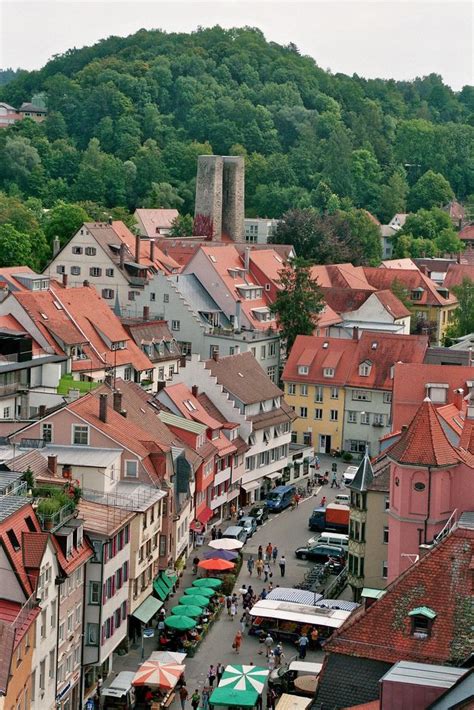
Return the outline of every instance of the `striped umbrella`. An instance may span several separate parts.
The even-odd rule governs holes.
[[[222,580],[215,578],[210,577],[208,578],[203,578],[195,580],[192,584],[192,587],[204,587],[208,588],[219,589],[222,585]]]
[[[167,689],[171,689],[175,687],[179,678],[184,672],[186,666],[175,663],[161,664],[157,661],[152,661],[148,660],[141,665],[137,671],[133,679],[132,684],[136,686],[141,686],[146,685],[152,687],[158,687]]]
[[[204,587],[198,587],[200,588],[193,587],[189,587],[184,590],[184,595],[193,595],[197,593],[202,596],[209,597],[213,596],[217,593],[215,589]]]
[[[227,687],[235,690],[244,691],[254,690],[261,694],[270,671],[262,667],[246,665],[227,665],[218,687]]]
[[[207,607],[209,603],[209,598],[198,594],[198,590],[196,587],[196,595],[190,595],[192,594],[181,596],[177,603],[183,605],[188,605],[188,604],[201,607],[202,608]]]

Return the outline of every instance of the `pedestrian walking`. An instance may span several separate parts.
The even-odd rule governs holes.
[[[272,553],[273,562],[275,565],[278,555],[278,547],[274,545]]]
[[[230,617],[231,613],[232,598],[229,594],[226,598],[226,606],[228,615],[229,615]]]
[[[237,654],[239,654],[240,648],[242,641],[242,637],[243,637],[242,633],[239,629],[234,639],[233,646],[233,647]]]
[[[338,485],[337,472],[335,471],[332,472],[331,488],[336,487],[337,489]]]
[[[210,690],[212,689],[212,685],[210,689],[209,687],[204,687],[201,696],[201,710],[209,710],[209,702]]]
[[[194,710],[198,710],[200,703],[200,694],[198,689],[196,689],[193,693],[191,697],[191,705],[193,709]]]
[[[305,659],[307,650],[307,647],[309,643],[309,640],[306,634],[302,634],[298,641],[299,654],[299,658],[303,660]]]
[[[273,645],[274,641],[270,633],[268,633],[264,641],[266,656],[268,658]]]
[[[284,555],[283,554],[280,558],[279,563],[281,575],[281,577],[284,577],[285,575],[286,564],[286,560]]]
[[[96,692],[100,699],[101,695],[102,687],[103,683],[103,679],[101,675],[99,675],[97,679],[97,681]]]
[[[223,537],[223,533],[221,528],[219,528],[217,534],[217,538],[220,539]]]
[[[271,581],[270,580],[268,588],[268,592],[271,592],[273,589],[273,585]],[[271,573],[270,576],[272,576]]]
[[[216,671],[214,665],[211,664],[208,671],[207,675],[210,687],[212,688],[215,680],[216,678]]]
[[[271,687],[268,687],[267,692],[267,710],[275,710],[275,705],[277,697],[276,691]]]
[[[271,559],[273,548],[273,547],[270,541],[267,545],[266,550],[265,550],[269,560],[270,559]]]
[[[283,653],[283,651],[281,643],[279,642],[275,648],[273,652],[274,653],[275,661],[276,666],[279,667],[281,663],[281,657]]]
[[[214,526],[211,529],[211,537],[214,542],[215,538],[216,540],[217,532]]]
[[[233,603],[232,601],[230,609],[231,620],[233,621],[236,615],[237,611],[237,605],[234,601]]]
[[[265,583],[268,582],[269,576],[271,573],[271,571],[270,566],[268,562],[265,562],[263,568],[264,577],[264,581]]]
[[[185,683],[183,683],[180,688],[179,691],[179,696],[182,710],[185,710],[186,701],[188,697],[188,691]]]
[[[245,614],[243,614],[240,619],[240,623],[242,632],[244,635],[246,628],[246,618]]]
[[[257,556],[259,560],[262,560],[263,558],[263,549],[262,545],[259,545],[258,549],[258,553]]]
[[[249,575],[250,576],[252,576],[252,573],[254,568],[254,564],[255,564],[252,556],[251,555],[247,561],[247,567]]]
[[[224,667],[222,663],[220,662],[219,662],[216,667],[216,671],[217,685],[219,685],[220,681],[224,671]]]
[[[261,578],[262,573],[264,566],[263,560],[259,558],[256,563],[255,568],[256,566],[257,577],[260,578]]]
[[[268,658],[268,668],[271,673],[275,668],[276,662],[276,660],[273,651],[270,651]]]
[[[316,455],[314,460],[315,464],[316,471],[317,470],[319,470],[320,466],[320,460],[318,456]]]
[[[261,594],[260,593],[260,598],[261,600],[265,600],[267,595],[265,588],[263,588]]]
[[[326,506],[326,502],[327,502],[326,496],[323,496],[321,500],[320,507],[324,507]]]
[[[230,508],[230,516],[233,521],[236,515],[236,507],[233,503]]]
[[[251,617],[249,608],[247,607],[245,610],[244,614],[245,616],[246,625],[249,626],[251,622]]]

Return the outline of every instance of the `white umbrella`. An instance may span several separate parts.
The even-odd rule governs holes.
[[[214,549],[231,550],[238,550],[243,546],[243,542],[229,538],[223,538],[219,539],[216,539],[208,543],[210,547]]]

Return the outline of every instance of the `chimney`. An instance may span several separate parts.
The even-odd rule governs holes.
[[[104,384],[108,386],[108,387],[112,387],[113,380],[112,375],[113,374],[107,373],[104,378]]]
[[[56,235],[53,240],[53,257],[54,257],[59,253],[60,249],[60,241],[58,237]]]
[[[113,408],[116,412],[121,413],[122,409],[122,394],[120,390],[115,390],[113,394]]]
[[[112,223],[113,221],[111,216],[109,216],[108,220],[108,224],[111,225],[112,225]]]
[[[140,262],[140,242],[141,238],[140,235],[136,235],[135,238],[135,261],[138,265]]]
[[[212,359],[216,362],[220,361],[219,360],[219,354],[217,349],[214,349],[212,356]]]
[[[198,387],[197,385],[193,385],[191,389],[191,390],[193,397],[197,398],[198,394]]]
[[[359,339],[359,330],[358,326],[354,326],[353,329],[353,340],[358,341]]]
[[[24,390],[20,392],[20,419],[25,420],[29,418],[29,390]]]
[[[90,284],[88,280],[84,280],[83,283],[83,287],[89,287]]]
[[[463,406],[463,400],[464,390],[461,388],[459,388],[454,390],[454,394],[453,403],[458,410],[461,411]]]
[[[120,245],[120,259],[119,266],[120,264],[120,269],[123,269],[124,267],[125,253],[125,245],[126,244],[122,243]]]
[[[186,367],[186,355],[181,355],[179,359],[179,364],[180,368],[182,368]]]
[[[143,321],[145,321],[149,320],[150,312],[150,310],[149,306],[145,305],[143,308]]]
[[[244,267],[247,272],[249,271],[250,253],[250,249],[249,247],[245,247],[244,256]]]
[[[68,283],[68,275],[65,273],[63,273],[62,276],[62,283],[64,288],[66,288]]]
[[[151,262],[154,263],[155,259],[155,240],[151,239],[150,242],[150,255],[149,257]]]
[[[239,298],[236,302],[235,310],[234,323],[234,331],[236,332],[240,330],[241,312],[241,301]]]
[[[46,413],[46,406],[44,405],[40,405],[38,409],[38,415],[40,419],[45,417]]]
[[[107,421],[107,394],[103,393],[105,394],[100,394],[99,403],[99,418],[102,422],[106,423]]]
[[[120,412],[121,416],[125,418],[127,418],[127,411],[126,409],[122,409]]]
[[[57,455],[48,455],[47,459],[48,469],[55,477],[57,474]]]

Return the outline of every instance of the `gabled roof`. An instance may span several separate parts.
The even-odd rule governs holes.
[[[181,415],[188,419],[196,421],[211,429],[220,429],[222,425],[220,421],[212,417],[193,394],[186,384],[182,383],[178,383],[168,385],[165,390],[166,394],[174,404],[179,411]]]
[[[442,467],[456,465],[462,458],[449,441],[441,425],[435,408],[429,398],[425,398],[408,428],[402,434],[400,438],[391,448],[388,455],[391,460],[404,465],[419,466]]]
[[[392,368],[396,362],[422,362],[428,347],[428,336],[404,335],[382,332],[363,331],[357,344],[357,351],[348,375],[346,384],[352,387],[392,390],[393,383],[392,376]],[[370,372],[367,376],[359,374],[359,366],[369,360],[372,365]]]
[[[32,524],[36,531],[34,534],[41,534],[40,526],[30,502],[24,497],[10,495],[0,497],[0,543],[6,551],[8,557],[11,563],[16,576],[22,587],[25,595],[25,601],[36,590],[36,576],[28,574],[24,560],[21,542],[23,533],[31,531],[30,530],[26,521],[27,517],[31,518]],[[20,544],[19,549],[15,549],[7,533],[11,528]],[[0,584],[0,597],[2,588]]]
[[[217,380],[218,384],[222,386],[229,394],[233,395],[244,404],[250,404],[282,396],[283,392],[276,386],[263,370],[251,353],[247,352],[221,358],[206,360],[205,366]]]
[[[337,386],[346,383],[352,362],[358,347],[358,342],[352,339],[329,338],[313,336],[306,336],[300,335],[296,339],[286,363],[282,377],[283,381],[290,381],[325,384]],[[308,375],[302,375],[298,373],[299,362],[303,354],[306,361],[311,361]],[[335,368],[334,378],[324,377],[324,368],[331,366]],[[334,358],[333,365],[328,364],[328,356]]]
[[[57,284],[44,291],[25,291],[12,294],[26,311],[56,353],[62,355],[64,351],[62,345],[67,346],[82,344],[87,358],[73,361],[72,369],[78,371],[96,369],[103,369],[104,366],[130,364],[139,371],[152,369],[153,365],[147,357],[136,345],[125,330],[117,317],[93,287],[64,288]],[[127,348],[114,350],[107,342],[126,342]]]
[[[443,282],[443,286],[450,289],[454,286],[459,286],[465,278],[474,282],[474,264],[450,264]]]
[[[49,537],[49,534],[45,532],[36,532],[22,531],[22,546],[24,567],[31,569],[39,569],[40,567]]]
[[[463,241],[467,241],[469,242],[474,241],[474,224],[472,224],[464,227],[458,234],[459,239]]]
[[[415,266],[415,269],[397,268],[386,268],[364,267],[363,270],[367,279],[376,290],[390,290],[394,283],[397,282],[409,292],[408,297],[410,298],[412,292],[422,289],[421,294],[421,298],[414,301],[415,304],[422,305],[444,306],[449,305],[455,305],[458,301],[453,295],[449,294],[447,298],[439,293],[434,282],[429,277],[424,274]]]
[[[358,467],[355,477],[348,486],[352,490],[360,492],[366,492],[370,486],[374,478],[374,473],[367,448],[364,455],[364,456]]]
[[[93,502],[83,499],[81,499],[78,505],[79,516],[84,519],[84,527],[87,532],[99,534],[109,538],[133,519],[135,513],[113,506]]]
[[[418,270],[416,263],[410,258],[401,258],[397,259],[383,260],[380,268],[395,269]]]
[[[456,529],[398,577],[387,589],[385,594],[367,609],[357,610],[340,629],[335,632],[324,648],[328,652],[394,663],[401,659],[409,661],[459,665],[472,653],[472,602],[471,567],[474,551],[474,530],[460,524]],[[436,613],[429,638],[419,639],[412,634],[409,612],[421,606],[427,606]]]
[[[285,263],[281,256],[272,248],[260,249],[256,250],[250,249],[249,255],[250,263],[250,269],[251,273],[253,264],[257,269],[261,271],[264,276],[263,281],[267,281],[272,282],[279,287],[280,273],[284,267]],[[257,281],[260,276],[256,274]]]
[[[318,284],[322,287],[332,287],[357,290],[361,289],[368,291],[375,290],[368,281],[364,273],[363,267],[353,265],[348,262],[343,264],[327,265],[320,265],[311,267],[311,276],[313,280],[317,280]]]
[[[378,299],[379,301],[390,314],[396,319],[404,318],[410,316],[410,312],[407,308],[391,290],[385,289],[376,292],[373,297]]]
[[[170,229],[172,226],[173,220],[180,216],[177,209],[166,209],[162,208],[158,209],[151,209],[139,208],[135,210],[135,214],[140,220],[148,237],[156,236],[161,229]]]
[[[2,267],[0,270],[0,282],[4,282],[7,283],[11,291],[22,291],[29,290],[20,281],[15,278],[16,274],[20,275],[23,274],[33,276],[31,277],[37,276],[48,281],[50,277],[38,275],[28,266],[15,266],[13,267]]]

